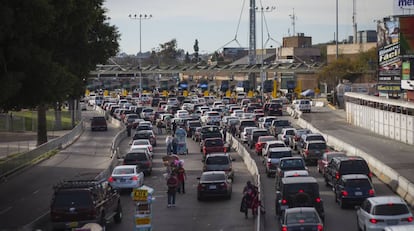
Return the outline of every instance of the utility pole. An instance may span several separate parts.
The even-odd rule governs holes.
[[[353,13],[352,20],[353,24],[354,36],[353,41],[354,39],[353,43],[356,44],[358,43],[357,38],[358,40],[357,33],[357,29],[356,14],[356,0],[353,0]]]
[[[141,104],[142,93],[143,89],[142,88],[142,36],[141,32],[142,20],[152,19],[152,15],[142,14],[138,14],[140,15],[135,14],[133,15],[129,14],[129,17],[130,19],[139,20],[139,58],[138,56],[139,64],[139,99]]]

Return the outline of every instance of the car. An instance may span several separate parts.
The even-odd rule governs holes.
[[[287,146],[289,143],[290,137],[294,135],[295,135],[296,131],[296,129],[291,127],[287,127],[289,128],[282,128],[281,132],[282,133],[278,134],[278,140],[279,140],[283,141]]]
[[[383,231],[410,231],[414,230],[414,224],[408,224],[406,225],[398,225],[386,226]]]
[[[288,147],[283,147],[281,148],[270,148],[264,157],[264,162],[266,169],[266,173],[268,177],[273,176],[275,176],[277,169],[278,166],[281,158],[286,157],[292,157],[292,152],[290,148]]]
[[[131,144],[130,149],[131,150],[142,147],[148,147],[148,149],[151,153],[151,158],[153,155],[153,147],[151,143],[148,139],[135,139],[137,140],[133,140]]]
[[[298,207],[296,208],[290,208],[286,209],[280,219],[280,224],[281,228],[280,229],[281,231],[298,230],[306,230],[323,231],[324,227],[323,222],[315,208],[309,207]]]
[[[91,131],[97,131],[101,130],[106,131],[108,130],[107,122],[104,116],[95,116],[91,118]]]
[[[176,114],[175,115],[176,118],[184,118],[189,116],[189,112],[186,110],[177,110]]]
[[[238,137],[240,137],[242,130],[243,132],[244,127],[255,127],[256,125],[255,120],[249,119],[240,119],[240,121],[236,126],[236,130],[235,135]]]
[[[300,152],[300,151],[303,147],[305,142],[310,141],[316,141],[316,140],[320,141],[324,141],[326,142],[325,138],[322,134],[318,133],[303,133],[301,137],[299,142],[298,142],[296,146],[298,151]]]
[[[257,128],[253,130],[252,131],[249,137],[248,138],[248,146],[251,150],[255,146],[260,136],[268,136],[270,135],[267,129],[261,129]]]
[[[285,157],[280,159],[279,161],[279,165],[277,166],[277,170],[275,180],[276,183],[275,184],[277,188],[280,184],[281,179],[283,178],[284,174],[285,171],[298,170],[308,170],[308,168],[306,166],[305,162],[302,157],[298,157],[294,156],[296,157]]]
[[[279,189],[276,193],[275,207],[276,209],[276,215],[284,217],[283,216],[284,211],[289,208],[302,207],[314,207],[323,221],[325,216],[324,212],[324,208],[322,199],[320,197],[319,190],[319,186],[317,180],[313,177],[307,176],[305,177],[290,177],[282,178]]]
[[[202,146],[201,150],[203,154],[203,159],[205,158],[207,154],[217,152],[226,152],[227,150],[227,149],[222,138],[217,138],[217,137],[215,138],[207,138],[202,142]]]
[[[143,139],[148,139],[153,147],[156,147],[157,145],[156,137],[153,131],[154,130],[142,130],[135,132],[135,133],[132,139],[132,140]]]
[[[199,127],[196,127],[194,130],[193,134],[192,132],[192,139],[197,142],[200,142],[201,140],[201,129],[203,128]]]
[[[330,186],[334,189],[337,182],[341,177],[342,175],[351,174],[363,174],[367,175],[372,180],[372,173],[366,161],[362,157],[354,156],[348,156],[344,157],[336,157],[332,158],[327,167],[324,177],[326,186]]]
[[[144,174],[137,166],[131,165],[119,165],[114,168],[108,180],[109,183],[113,188],[118,189],[132,189],[140,187],[144,184]]]
[[[283,114],[283,105],[279,103],[270,103],[269,106],[268,105],[265,111],[265,115],[270,116],[274,116],[274,115],[278,116],[282,116]]]
[[[275,119],[277,120],[273,120],[271,126],[269,128],[270,134],[276,137],[278,137],[278,134],[280,134],[282,129],[285,128],[292,127],[289,121],[290,120],[282,119]]]
[[[79,102],[79,107],[82,111],[86,111],[87,109],[87,103],[83,102]]]
[[[311,111],[311,101],[308,99],[301,99],[297,100],[293,100],[292,105],[293,109],[303,112],[306,112],[310,113]]]
[[[304,159],[307,163],[312,163],[316,165],[318,160],[322,157],[323,153],[329,151],[328,149],[325,141],[305,141],[304,144],[303,148],[300,150],[300,154]]]
[[[198,177],[197,194],[197,199],[202,200],[206,198],[217,197],[224,197],[227,199],[231,199],[232,193],[232,180],[228,176],[225,171],[208,171],[202,173],[200,177]]]
[[[161,98],[159,98],[155,97],[157,98],[152,98],[151,103],[151,107],[157,107],[159,103],[160,101],[161,103]]]
[[[263,145],[262,150],[262,154],[263,156],[266,155],[266,154],[270,148],[285,147],[286,147],[285,143],[283,141],[277,140],[273,140],[269,141],[266,141]]]
[[[257,129],[257,127],[244,127],[244,128],[240,136],[240,139],[242,143],[246,143],[248,142],[248,138],[251,134],[251,132],[255,129]]]
[[[125,155],[123,159],[123,165],[132,165],[137,166],[140,170],[144,172],[145,175],[151,175],[152,171],[153,164],[152,159],[150,155],[150,153],[145,150],[139,149],[135,149],[128,151]]]
[[[266,135],[262,136],[259,136],[255,144],[255,149],[256,155],[257,155],[261,156],[262,154],[263,147],[266,142],[270,141],[274,141],[277,139],[274,136]]]
[[[360,205],[366,198],[375,196],[375,191],[373,185],[367,175],[359,174],[350,174],[348,175],[343,175],[338,181],[334,188],[335,198],[341,208],[345,208],[349,205]]]
[[[345,157],[347,156],[345,152],[331,151],[329,152],[325,152],[319,160],[318,158],[317,165],[317,171],[323,175],[325,175],[326,169],[331,159],[335,157]]]
[[[407,204],[403,199],[398,196],[377,196],[375,197],[370,197],[365,200],[357,210],[356,214],[357,220],[357,226],[358,230],[371,231],[384,230],[386,226],[399,225],[403,225],[412,224],[413,220],[413,216]]]
[[[78,228],[88,223],[97,223],[105,228],[108,221],[113,219],[115,223],[120,223],[123,217],[122,212],[121,197],[118,191],[112,188],[107,180],[81,179],[77,179],[73,180],[65,181],[60,182],[53,186],[53,194],[50,206],[50,221],[53,229],[73,229]]]
[[[188,120],[185,125],[185,129],[187,133],[187,137],[192,137],[192,135],[194,131],[197,127],[201,127],[202,126],[199,120]]]
[[[226,153],[211,153],[206,156],[203,167],[203,171],[225,171],[229,178],[233,180],[234,180],[234,170],[232,165],[232,161],[235,159],[231,157],[230,154]]]
[[[200,119],[202,124],[207,125],[220,125],[221,117],[220,113],[219,113],[215,111],[206,111],[201,117]]]

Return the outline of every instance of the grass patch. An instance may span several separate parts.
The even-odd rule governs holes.
[[[7,114],[0,117],[0,130],[26,131],[37,131],[38,118],[37,111],[22,110],[20,111],[12,111]],[[61,110],[61,129],[68,130],[72,129],[71,116],[71,112],[67,110]],[[55,123],[55,114],[54,110],[47,110],[46,115],[47,130],[52,131],[57,130]]]

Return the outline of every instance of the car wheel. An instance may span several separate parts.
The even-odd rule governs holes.
[[[114,217],[114,222],[118,224],[119,223],[121,223],[123,216],[122,211],[122,207],[120,203],[118,203],[118,205],[116,213]]]

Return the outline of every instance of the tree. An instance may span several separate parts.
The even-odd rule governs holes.
[[[196,63],[199,62],[199,49],[198,40],[196,39],[193,47],[194,51],[194,58]]]
[[[160,50],[159,54],[161,58],[161,62],[166,65],[177,65],[178,63],[178,57],[180,56],[180,52],[177,49],[177,43],[176,39],[172,39],[172,40],[160,45],[161,50]]]
[[[8,85],[1,85],[0,91],[7,91],[0,95],[0,107],[4,110],[27,107],[31,108],[38,107],[38,145],[47,142],[46,117],[46,110],[49,105],[53,105],[64,100],[79,98],[84,91],[84,78],[99,63],[103,63],[117,52],[119,35],[115,27],[109,25],[106,21],[105,11],[102,7],[103,0],[80,1],[76,0],[59,1],[49,0],[5,0],[0,6],[0,18],[2,19],[0,39],[0,59],[1,63],[0,80]]]
[[[191,63],[191,59],[189,54],[190,53],[186,52],[185,57],[185,61],[183,61],[187,64]]]

